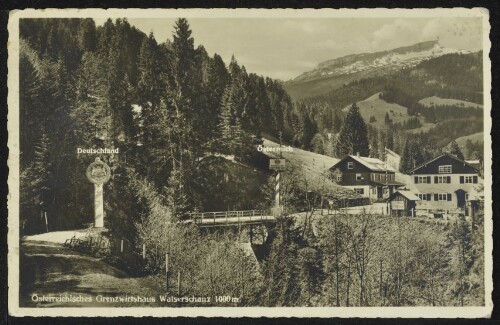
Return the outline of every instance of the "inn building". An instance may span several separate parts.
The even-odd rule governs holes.
[[[354,190],[357,193],[372,200],[380,200],[388,197],[395,192],[396,188],[405,184],[396,181],[395,176],[396,170],[377,158],[365,157],[354,155],[348,155],[342,159],[330,168],[331,175],[335,182],[340,186]]]
[[[469,199],[469,194],[474,193],[480,181],[478,170],[473,166],[450,154],[445,153],[416,167],[410,171],[412,186],[415,190],[416,194],[420,199],[418,206],[421,209],[461,209],[465,208]]]

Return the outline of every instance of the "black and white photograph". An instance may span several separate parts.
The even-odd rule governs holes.
[[[19,316],[172,316],[463,317],[489,317],[492,307],[491,82],[488,10],[479,8],[463,9],[328,9],[316,10],[260,9],[202,9],[22,10],[11,13],[9,21],[9,96],[8,100],[9,174],[9,313]]]

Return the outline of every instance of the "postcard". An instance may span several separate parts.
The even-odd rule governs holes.
[[[8,240],[9,314],[16,316],[361,317],[462,318],[489,317],[492,310],[492,259],[491,80],[489,12],[484,8],[416,9],[380,9],[29,9],[10,12],[8,56],[8,143],[9,151]]]

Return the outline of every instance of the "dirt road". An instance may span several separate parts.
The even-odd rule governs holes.
[[[101,260],[67,248],[58,243],[38,241],[23,241],[21,245],[20,266],[20,306],[25,307],[122,307],[159,306],[158,295],[165,294],[152,278],[135,278]],[[147,301],[154,297],[156,302]]]

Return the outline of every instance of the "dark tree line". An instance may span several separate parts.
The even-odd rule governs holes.
[[[424,105],[418,101],[423,98],[407,95],[404,90],[392,88],[386,90],[380,94],[380,98],[390,103],[396,103],[408,108],[408,115],[425,117],[426,122],[433,123],[438,123],[446,120],[459,118],[472,117],[481,117],[483,111],[481,108],[469,107],[465,107],[462,105],[455,104],[445,105]],[[452,98],[456,99],[464,96],[452,95],[444,98]]]
[[[181,218],[194,209],[204,209],[203,202],[198,199],[204,178],[200,163],[208,155],[226,154],[243,163],[255,161],[256,146],[263,132],[276,137],[280,131],[291,140],[297,120],[292,103],[280,82],[250,73],[233,58],[227,66],[219,55],[210,56],[201,45],[196,48],[187,19],[178,19],[174,26],[172,39],[159,43],[152,34],[146,35],[128,23],[126,19],[109,20],[97,27],[92,19],[25,19],[20,22],[20,90],[21,150],[22,218],[38,224],[40,213],[47,212],[55,228],[69,228],[92,220],[92,185],[86,180],[85,169],[95,157],[76,153],[77,148],[119,148],[119,154],[102,157],[110,166],[113,175],[105,190],[106,211],[119,211],[120,215],[140,215],[142,208],[134,194],[126,190],[132,176],[151,180],[172,207],[174,218]]]

